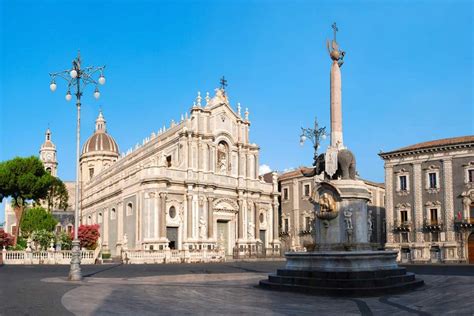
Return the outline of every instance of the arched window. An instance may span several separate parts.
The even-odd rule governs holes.
[[[103,221],[103,216],[102,212],[99,212],[98,215],[98,223],[102,223]]]
[[[116,218],[116,209],[114,208],[111,209],[110,218],[111,220],[115,220]]]
[[[126,215],[129,216],[133,214],[133,204],[130,202],[129,202],[126,207]]]

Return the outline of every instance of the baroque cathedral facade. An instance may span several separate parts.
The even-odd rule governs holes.
[[[278,251],[280,247],[278,232],[278,186],[276,173],[267,183],[259,175],[259,147],[249,141],[249,121],[247,109],[242,116],[239,104],[237,111],[232,110],[224,89],[216,89],[215,97],[210,98],[208,94],[203,101],[199,94],[188,115],[176,123],[172,122],[168,129],[163,128],[157,133],[153,133],[133,149],[121,154],[116,141],[107,131],[105,117],[99,112],[94,134],[84,143],[80,159],[81,179],[81,223],[86,224],[99,224],[103,251],[119,256],[122,249],[151,250],[178,249],[224,249],[227,255],[232,255],[235,250],[243,251],[268,248]]]

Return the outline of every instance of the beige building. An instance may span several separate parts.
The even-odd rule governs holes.
[[[407,262],[421,263],[434,262],[474,262],[474,136],[465,136],[421,143],[379,154],[385,162],[387,240],[386,248],[399,250],[399,260]]]
[[[309,174],[312,168],[301,167],[295,170],[283,173],[279,175],[278,179],[281,195],[280,214],[281,212],[280,235],[283,250],[288,251],[298,251],[303,250],[313,242],[313,223],[315,214],[314,207],[309,200],[312,194],[315,183],[323,180],[322,176],[306,177],[302,173]],[[368,204],[368,211],[372,218],[372,227],[371,242],[378,243],[382,246],[385,241],[385,212],[384,199],[385,191],[384,184],[363,180],[367,186],[371,194],[371,199]]]
[[[105,119],[101,112],[97,118],[95,132],[84,144],[80,160],[82,176],[81,223],[97,223],[101,226],[102,247],[117,256],[123,247],[146,250],[173,249],[209,249],[224,248],[227,255],[231,255],[237,250],[256,249],[257,245],[279,251],[278,224],[278,189],[276,173],[269,183],[259,177],[259,147],[249,140],[249,114],[247,109],[242,115],[240,104],[234,112],[223,89],[216,89],[216,94],[211,99],[208,94],[204,101],[198,96],[188,115],[183,116],[179,122],[172,121],[169,127],[152,133],[132,149],[120,155],[117,143],[107,131]]]

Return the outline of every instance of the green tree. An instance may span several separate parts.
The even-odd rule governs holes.
[[[43,230],[49,232],[53,231],[58,222],[53,216],[53,215],[43,208],[41,207],[27,208],[22,218],[21,225],[21,230],[22,236],[27,238],[34,232]]]
[[[68,192],[64,183],[57,177],[53,177],[53,180],[50,187],[49,187],[47,195],[44,201],[46,205],[49,212],[51,212],[55,209],[67,210],[68,204],[68,198],[69,200]]]
[[[33,156],[25,158],[19,157],[6,161],[0,163],[0,200],[11,196],[17,223],[21,223],[24,209],[28,201],[38,201],[45,198],[51,185],[53,178],[50,174],[46,172],[42,163],[37,157]],[[19,234],[20,225],[16,225],[14,236],[15,245]]]

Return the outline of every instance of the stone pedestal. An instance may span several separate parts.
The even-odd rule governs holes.
[[[318,233],[316,235],[316,250],[324,251],[363,250],[370,250],[372,247],[368,239],[368,224],[367,203],[370,198],[370,194],[364,182],[359,180],[349,180],[334,180],[320,183],[313,194],[312,200],[315,205],[316,216],[315,229]],[[324,202],[319,201],[326,198],[335,200],[334,210],[329,211],[325,211]]]

